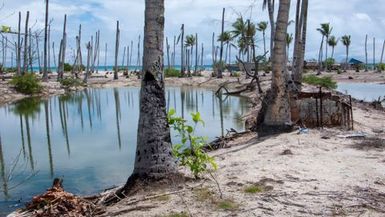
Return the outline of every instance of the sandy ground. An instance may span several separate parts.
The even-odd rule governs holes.
[[[219,168],[214,174],[223,194],[222,200],[217,185],[209,175],[198,181],[141,191],[135,195],[121,201],[115,205],[107,208],[106,213],[101,216],[173,216],[172,214],[181,214],[176,216],[385,216],[385,156],[382,148],[369,150],[357,150],[352,146],[361,140],[344,137],[357,132],[365,132],[369,137],[373,136],[385,138],[385,112],[366,110],[355,108],[354,112],[355,118],[355,132],[349,132],[338,129],[312,129],[306,134],[299,134],[295,132],[258,139],[256,135],[250,134],[230,143],[231,148],[222,149],[211,153],[217,161]],[[245,192],[255,187],[257,192],[251,193]],[[146,197],[154,197],[154,195],[162,195],[151,199],[145,200]],[[178,191],[169,195],[163,194]],[[140,202],[132,202],[139,198]],[[188,176],[187,171],[181,170]]]

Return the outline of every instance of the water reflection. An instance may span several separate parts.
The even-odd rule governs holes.
[[[32,196],[45,190],[51,183],[52,177],[64,177],[64,187],[69,191],[79,194],[91,194],[111,186],[124,183],[127,177],[132,171],[132,167],[135,157],[137,127],[139,111],[139,88],[117,88],[113,89],[90,89],[68,95],[53,97],[47,100],[31,99],[23,100],[15,104],[0,107],[0,169],[2,192],[0,201],[11,200],[29,200]],[[214,91],[203,89],[181,88],[166,88],[167,108],[174,108],[180,116],[190,119],[190,113],[199,111],[206,124],[197,128],[197,134],[208,137],[209,141],[218,136],[223,135],[226,129],[244,130],[241,118],[247,111],[247,102],[244,98],[216,96]],[[15,159],[19,159],[17,165],[13,166]],[[8,174],[11,169],[13,178]],[[18,185],[11,190],[10,186]]]

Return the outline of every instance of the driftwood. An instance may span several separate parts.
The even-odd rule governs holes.
[[[250,131],[238,132],[234,129],[232,128],[229,130],[227,130],[227,134],[223,137],[219,137],[205,146],[204,149],[204,150],[208,151],[212,151],[217,150],[221,148],[225,148],[227,147],[226,144],[231,141],[244,135],[250,133]]]

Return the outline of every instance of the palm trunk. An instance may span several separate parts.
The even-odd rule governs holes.
[[[166,178],[171,174],[176,173],[176,165],[171,152],[171,139],[169,126],[167,122],[165,91],[164,83],[163,62],[164,16],[164,0],[145,0],[145,17],[144,40],[143,73],[140,95],[140,110],[137,139],[137,149],[134,169],[133,173],[127,182],[125,187],[129,188],[135,178]]]
[[[383,63],[383,59],[385,47],[385,40],[384,40],[382,48],[381,56],[380,61],[379,67],[377,68],[378,70],[378,72],[382,72]]]
[[[291,118],[289,98],[288,91],[286,85],[285,73],[286,49],[286,38],[289,15],[290,4],[290,0],[280,0],[277,23],[274,42],[274,50],[272,62],[272,80],[271,89],[265,99],[266,105],[265,103],[266,109],[262,108],[262,112],[258,118],[259,126],[259,130],[263,130],[265,127],[270,130],[274,131],[285,130],[291,126]]]
[[[366,62],[365,67],[365,72],[369,71],[368,70],[368,52],[367,45],[368,39],[368,35],[366,35],[365,40],[365,62],[366,60],[365,64]]]
[[[106,72],[107,70],[107,52],[108,46],[106,42],[105,44],[105,57],[104,66]]]
[[[16,60],[17,64],[17,75],[21,75],[21,35],[20,37],[21,33],[21,12],[19,12],[18,29],[18,36],[16,56],[17,56]]]
[[[349,52],[349,46],[346,46],[346,53],[345,66],[345,70],[344,71],[346,72],[348,68],[348,64]]]
[[[166,37],[166,42],[167,56],[167,61],[168,65],[167,65],[169,69],[171,68],[170,59],[170,55],[169,50],[170,52],[170,47],[168,41],[168,37]]]
[[[222,61],[223,55],[223,44],[224,44],[223,40],[221,40],[220,49],[220,53],[219,66],[217,76],[217,78],[222,78],[223,76],[222,74],[223,70],[222,65],[223,65]],[[222,17],[222,21],[221,36],[223,36],[224,30],[224,20],[225,12],[225,8],[223,8]]]
[[[375,46],[376,44],[375,38],[373,38],[373,71],[377,70],[376,69],[376,63],[375,59],[376,51],[375,52],[376,48]]]
[[[115,56],[114,73],[114,80],[118,80],[118,65],[117,61],[118,61],[119,43],[120,32],[119,25],[119,21],[117,21],[116,35],[115,50]]]
[[[25,73],[28,71],[28,34],[29,36],[28,31],[29,14],[29,11],[27,11],[25,26],[25,30],[24,43],[24,55],[23,72],[22,71],[23,75]]]
[[[198,43],[199,45],[198,40],[198,34],[196,34],[195,39],[196,37],[196,41],[195,46],[196,46],[195,53],[195,62],[194,75],[197,75],[198,65],[198,50],[199,52]]]
[[[181,76],[184,77],[184,70],[185,72],[184,67],[184,24],[182,24],[181,31],[181,36],[180,40],[181,44]]]
[[[274,0],[268,0],[268,9],[270,25],[271,29],[270,40],[270,45],[271,59],[273,59],[274,52],[274,47],[275,31],[275,27],[274,10]]]
[[[45,20],[44,37],[44,48],[43,73],[43,81],[48,81],[48,72],[47,68],[48,58],[48,49],[49,45],[48,38],[48,22],[49,4],[49,0],[44,0],[46,1],[45,14]],[[37,41],[37,38],[36,39]],[[39,64],[40,66],[40,63]],[[40,69],[39,70],[40,72]]]

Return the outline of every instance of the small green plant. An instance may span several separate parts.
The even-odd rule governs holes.
[[[337,87],[337,83],[333,80],[331,76],[319,77],[318,77],[314,75],[309,75],[304,77],[303,78],[303,82],[311,85],[315,85],[320,86],[331,89],[336,89]]]
[[[240,77],[241,75],[241,73],[239,72],[233,72],[232,75],[234,77]]]
[[[253,194],[263,192],[264,190],[262,186],[254,185],[249,185],[251,186],[247,186],[244,190],[245,193],[248,193]]]
[[[335,59],[333,58],[328,58],[327,60],[326,58],[325,64],[327,69],[330,70],[332,69],[332,67],[335,63]]]
[[[62,79],[59,81],[62,86],[66,88],[73,87],[77,87],[82,85],[82,81],[78,79],[70,77],[65,77],[67,78]]]
[[[193,190],[194,195],[197,197],[198,201],[202,201],[201,202],[211,199],[209,200],[213,200],[213,195],[215,194],[206,187],[204,188],[198,188]]]
[[[224,199],[217,202],[217,208],[220,209],[228,211],[231,210],[235,210],[239,208],[239,204],[238,204],[232,200],[230,199]]]
[[[27,73],[21,76],[14,76],[10,82],[15,87],[16,91],[17,91],[24,94],[34,94],[39,93],[42,89],[42,87],[39,80],[35,75],[30,73]]]
[[[165,77],[180,77],[181,75],[180,71],[174,68],[166,68],[164,71]]]
[[[217,169],[217,165],[214,160],[214,158],[208,155],[203,149],[206,143],[206,139],[201,136],[194,136],[196,127],[199,123],[204,124],[199,112],[191,114],[194,126],[187,125],[187,121],[180,117],[175,117],[176,113],[174,109],[171,109],[168,114],[168,122],[178,134],[182,142],[173,146],[173,154],[180,162],[181,166],[187,166],[193,174],[195,178],[198,178],[200,174],[207,171],[210,165],[215,171]]]

